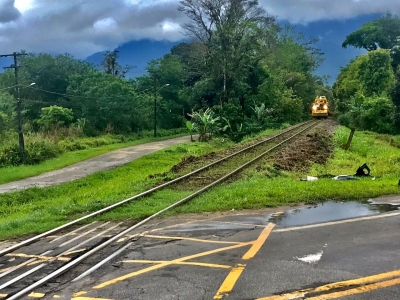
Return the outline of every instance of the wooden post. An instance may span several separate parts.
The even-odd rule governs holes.
[[[355,131],[355,129],[351,129],[351,131],[346,145],[344,149],[347,150],[350,148],[351,144]]]

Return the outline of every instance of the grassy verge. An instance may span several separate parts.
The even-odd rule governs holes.
[[[38,175],[72,165],[73,164],[107,153],[111,151],[146,143],[164,140],[187,135],[188,134],[180,134],[154,138],[145,138],[124,143],[119,143],[87,149],[63,153],[59,157],[45,161],[36,165],[25,165],[0,168],[0,184],[6,183],[30,177]]]
[[[234,144],[230,141],[222,139],[215,139],[209,143],[186,143],[168,148],[143,157],[128,164],[110,171],[99,172],[82,179],[61,185],[42,189],[34,188],[18,192],[6,194],[0,194],[0,239],[9,238],[29,233],[40,233],[89,213],[100,209],[139,193],[155,185],[161,179],[157,178],[150,179],[150,175],[169,171],[172,167],[181,161],[184,156],[198,156],[225,149]],[[130,212],[131,207],[126,206],[100,218],[128,218],[139,219],[176,200],[177,193],[169,191],[154,194],[155,198],[149,197],[137,202],[140,208],[135,208],[135,213]],[[277,131],[269,129],[256,136],[271,134]]]
[[[274,176],[267,177],[261,173],[248,174],[245,179],[229,184],[223,184],[186,204],[173,210],[167,214],[209,212],[236,209],[251,209],[301,203],[305,202],[309,203],[337,199],[344,200],[363,199],[380,195],[400,193],[397,183],[400,177],[400,149],[394,145],[372,133],[357,132],[349,152],[340,149],[348,135],[348,129],[340,128],[337,132],[335,138],[336,149],[333,158],[329,160],[326,167],[314,165],[308,174],[290,173],[278,173]],[[0,238],[7,238],[28,233],[39,233],[104,207],[145,190],[155,184],[159,179],[150,179],[149,175],[166,172],[185,156],[192,155],[196,156],[226,148],[231,144],[221,140],[214,140],[212,144],[200,143],[188,143],[166,149],[144,157],[118,169],[94,174],[86,178],[63,185],[44,189],[32,189],[15,193],[0,195]],[[173,203],[183,196],[188,195],[191,191],[177,191],[169,189],[158,192],[151,196],[131,203],[98,217],[101,220],[113,220],[124,219],[139,220]],[[325,179],[313,182],[303,182],[299,180],[307,175],[334,174],[354,174],[356,169],[365,162],[372,168],[372,175],[377,176],[376,180],[366,179],[355,181],[336,181]]]
[[[38,233],[55,227],[80,216],[100,209],[143,191],[154,185],[158,179],[150,179],[149,175],[167,171],[174,165],[181,161],[184,156],[192,155],[196,156],[226,148],[232,144],[228,141],[215,140],[211,143],[187,143],[168,148],[143,157],[117,169],[96,173],[85,178],[62,185],[43,189],[34,188],[19,192],[0,195],[0,239],[28,233]],[[147,213],[163,203],[156,204],[151,201],[149,205],[145,204],[150,200],[146,199],[142,202],[142,207],[135,213],[130,216],[135,218],[140,212]],[[127,214],[126,207],[121,210]]]

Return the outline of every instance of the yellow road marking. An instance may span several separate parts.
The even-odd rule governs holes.
[[[234,242],[226,241],[210,240],[206,240],[193,238],[183,237],[164,236],[148,235],[144,235],[144,237],[154,238],[159,239],[166,239],[185,240],[198,242],[209,243],[230,244],[242,244],[242,242]]]
[[[61,296],[59,295],[54,295],[53,298],[61,298]]]
[[[35,255],[31,255],[20,253],[11,253],[6,255],[6,256],[13,257],[30,258],[35,258],[39,259],[43,261],[52,260],[69,261],[71,260],[71,258],[65,257],[55,257],[45,256]]]
[[[0,294],[0,298],[6,298],[8,295],[9,294]]]
[[[374,283],[359,287],[343,291],[317,296],[308,298],[306,299],[313,300],[321,300],[334,299],[352,295],[364,293],[383,288],[385,288],[396,285],[400,284],[400,278],[396,278],[398,279],[387,280],[389,281],[383,281],[378,283]]]
[[[254,243],[253,245],[249,250],[242,258],[242,259],[247,260],[253,258],[255,255],[260,249],[270,234],[275,225],[274,223],[269,223],[262,232],[258,238]]]
[[[28,297],[35,298],[42,298],[46,295],[45,294],[41,293],[35,293],[33,292],[29,294]]]
[[[245,243],[221,248],[192,255],[177,259],[165,263],[161,263],[141,270],[133,272],[117,278],[107,281],[92,288],[96,289],[100,289],[114,284],[119,282],[148,272],[162,268],[166,266],[196,258],[213,254],[246,246],[250,245],[254,242],[248,242],[250,243]]]
[[[306,289],[305,290],[297,291],[289,294],[281,295],[270,296],[268,297],[255,299],[258,300],[286,300],[295,299],[301,297],[305,297],[306,293],[313,289]]]
[[[267,226],[265,225],[260,225],[244,223],[237,222],[233,222],[217,221],[211,221],[209,222],[215,223],[230,224],[235,225],[239,225],[255,227],[260,227],[264,228]]]
[[[30,263],[26,262],[24,262],[15,266],[10,267],[2,269],[0,269],[0,273],[3,273],[13,269],[17,269],[22,267],[25,266],[30,266],[36,264],[41,263],[44,261],[42,260],[37,260],[35,261]]]
[[[214,299],[221,299],[233,290],[234,285],[235,286],[236,282],[239,278],[245,267],[245,265],[238,265],[238,267],[231,270],[231,271],[228,275],[218,291],[214,297]],[[275,225],[274,223],[269,223],[263,230],[259,236],[256,241],[254,241],[252,246],[246,253],[241,259],[247,260],[253,258],[263,245],[270,234]]]
[[[213,264],[194,262],[178,262],[174,264],[187,265],[202,266],[206,267],[217,268],[222,268],[229,269],[233,267],[228,265]],[[141,260],[125,260],[121,262],[128,263],[147,263],[152,264],[169,263],[169,261],[159,261]]]
[[[83,249],[74,250],[70,252],[65,253],[64,255],[68,256],[69,255],[77,253],[83,252],[87,249],[85,248],[81,248]]]
[[[301,290],[295,292],[282,295],[279,295],[262,298],[256,300],[280,300],[293,299],[294,296],[305,296],[309,293],[320,292],[327,292],[335,289],[347,287],[380,281],[386,279],[400,276],[400,270],[393,271],[365,277],[356,279],[338,282],[321,286],[320,287]]]
[[[230,292],[243,271],[245,267],[245,265],[238,264],[238,266],[232,269],[222,284],[220,288],[214,297],[214,299],[221,299],[225,296]]]
[[[74,292],[73,297],[78,297],[84,295],[88,293],[87,291],[83,291],[75,293]]]

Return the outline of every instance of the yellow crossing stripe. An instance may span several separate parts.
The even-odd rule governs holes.
[[[231,291],[236,282],[239,278],[245,267],[245,265],[238,264],[237,267],[233,268],[224,281],[221,286],[217,293],[214,297],[214,299],[221,299]]]
[[[236,283],[244,269],[246,265],[238,265],[237,267],[232,269],[222,284],[220,288],[214,297],[214,299],[221,299],[226,296],[232,291]],[[244,260],[248,260],[254,257],[261,248],[267,239],[275,225],[274,223],[269,223],[263,230],[256,241],[254,242],[252,246],[242,258]]]
[[[300,297],[307,297],[307,299],[321,300],[324,299],[333,299],[350,295],[367,292],[374,289],[382,288],[393,285],[400,284],[400,278],[392,279],[392,278],[400,276],[400,270],[393,271],[379,274],[356,279],[338,282],[330,284],[323,285],[316,288],[305,289],[282,295],[278,295],[261,298],[256,300],[282,300],[293,299],[295,296]],[[318,296],[313,296],[308,297],[306,296],[313,293],[330,292],[336,289],[342,289],[348,287],[353,287],[358,285],[362,285],[362,286],[355,288],[343,291],[326,294]],[[391,279],[393,280],[382,281],[386,279]]]
[[[177,262],[174,264],[185,265],[190,265],[207,267],[216,268],[223,268],[228,269],[232,268],[231,266],[227,265],[214,264],[195,262]],[[144,263],[157,264],[164,263],[162,264],[169,263],[169,261],[159,261],[141,260],[126,260],[121,262],[128,263]]]
[[[184,240],[197,242],[210,243],[229,244],[243,244],[240,242],[223,241],[215,240],[206,240],[193,238],[183,237],[164,236],[152,235],[144,235],[144,237],[160,239],[167,239]]]
[[[45,256],[35,255],[31,255],[20,253],[12,253],[5,255],[11,257],[29,258],[35,258],[46,261],[47,260],[55,260],[66,261],[70,261],[71,259],[72,258],[64,257],[55,257]]]
[[[93,287],[95,289],[100,289],[117,283],[136,276],[155,270],[171,265],[182,262],[200,257],[206,256],[220,252],[221,252],[242,247],[247,246],[252,244],[252,242],[248,242],[250,243],[245,243],[226,247],[220,248],[213,250],[200,253],[188,256],[162,263],[152,266],[146,268],[135,272],[130,273],[120,277],[110,280],[98,285]]]

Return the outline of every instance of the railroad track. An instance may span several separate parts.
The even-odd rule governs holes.
[[[0,299],[18,299],[29,294],[45,284],[53,283],[57,286],[60,282],[53,282],[56,278],[88,259],[98,254],[106,248],[112,248],[112,255],[104,257],[99,261],[93,262],[91,267],[70,280],[77,281],[93,272],[112,259],[120,254],[135,242],[131,239],[141,234],[131,235],[135,230],[159,215],[192,199],[219,184],[225,181],[268,154],[291,141],[301,134],[315,126],[322,121],[310,121],[292,127],[243,149],[215,161],[203,167],[120,202],[36,236],[10,246],[0,251]],[[58,236],[54,235],[81,222],[143,197],[170,186],[175,185],[185,181],[197,182],[201,187],[186,197],[161,210],[145,219],[131,226],[122,223],[100,222],[94,222]],[[208,178],[199,182],[198,178]]]

